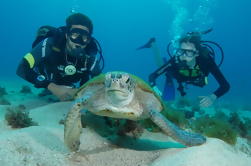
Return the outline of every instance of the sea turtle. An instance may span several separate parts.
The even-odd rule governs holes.
[[[66,146],[72,151],[76,151],[79,149],[80,141],[80,135],[82,130],[80,109],[85,109],[97,115],[102,116],[132,120],[134,121],[149,118],[157,125],[160,127],[163,132],[177,141],[187,146],[191,146],[203,144],[206,140],[206,138],[198,134],[185,131],[176,126],[163,116],[160,112],[164,109],[164,105],[160,97],[154,92],[150,86],[141,79],[131,74],[124,72],[115,71],[102,74],[90,80],[82,86],[76,94],[74,103],[65,120],[64,139]]]

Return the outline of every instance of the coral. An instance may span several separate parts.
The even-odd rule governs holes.
[[[237,137],[237,133],[231,126],[228,122],[214,117],[204,116],[205,117],[198,118],[192,125],[192,129],[209,137],[219,138],[220,139],[230,144],[235,144],[236,142]]]
[[[1,99],[0,97],[0,105],[11,105],[11,103],[6,99],[2,97]]]
[[[1,87],[0,88],[0,97],[1,97],[7,94],[7,92],[6,92],[5,88]]]
[[[33,119],[29,117],[29,112],[25,110],[25,106],[24,105],[20,105],[16,107],[13,107],[7,108],[5,116],[5,120],[7,121],[8,125],[9,125],[13,128],[21,128],[37,125],[39,125],[35,122],[31,120]]]
[[[32,93],[31,88],[29,86],[25,86],[25,85],[21,87],[23,88],[19,91],[22,93],[27,94]]]

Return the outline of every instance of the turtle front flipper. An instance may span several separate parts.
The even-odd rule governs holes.
[[[80,143],[80,135],[82,130],[81,117],[80,111],[81,109],[81,104],[83,104],[79,101],[76,101],[73,105],[71,109],[68,113],[65,121],[64,130],[64,141],[67,147],[72,151],[76,151],[79,149]]]
[[[206,142],[206,138],[203,136],[199,134],[187,132],[188,131],[183,130],[171,122],[166,118],[159,112],[154,110],[152,110],[148,113],[150,113],[150,117],[153,122],[161,128],[164,133],[171,137],[175,140],[187,146],[191,146],[200,145]]]

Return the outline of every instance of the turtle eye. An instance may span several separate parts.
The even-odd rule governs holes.
[[[129,77],[126,81],[126,83],[129,83],[130,79]]]

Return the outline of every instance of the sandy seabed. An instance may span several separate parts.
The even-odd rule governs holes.
[[[32,94],[23,94],[19,93],[20,87],[15,86],[18,84],[5,83],[5,87],[8,93],[5,97],[11,102],[11,105],[0,105],[0,166],[251,166],[251,152],[245,139],[239,138],[236,146],[231,146],[218,139],[212,138],[208,138],[207,143],[200,146],[184,148],[180,144],[175,142],[167,136],[160,133],[152,133],[145,130],[142,136],[137,140],[125,137],[106,137],[102,136],[92,127],[83,128],[80,140],[81,140],[80,151],[75,153],[70,153],[63,143],[64,126],[58,122],[64,118],[71,106],[71,102],[63,102],[51,103],[45,98],[38,97],[36,93]],[[19,129],[13,129],[5,122],[4,117],[7,108],[19,105],[22,104],[30,111],[30,117],[40,125]],[[96,119],[94,126],[102,130],[102,121],[100,122]],[[243,152],[243,148],[246,149],[247,154]]]

